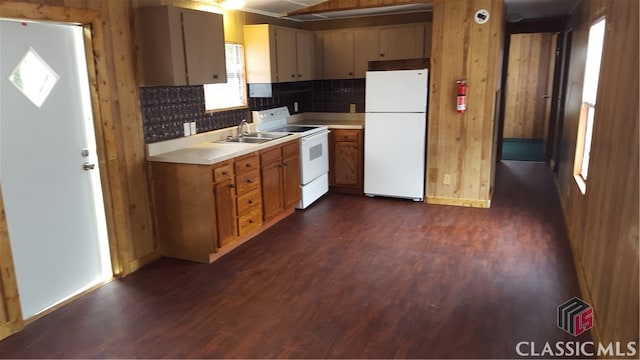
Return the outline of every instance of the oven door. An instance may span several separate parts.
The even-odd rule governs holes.
[[[307,136],[301,138],[300,154],[301,158],[301,184],[304,185],[328,172],[329,168],[328,163],[328,135],[329,131],[324,131]]]

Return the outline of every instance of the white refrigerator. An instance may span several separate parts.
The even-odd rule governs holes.
[[[428,79],[428,69],[419,70],[370,71],[366,72],[365,106],[364,167],[364,191],[367,196],[381,196],[411,199],[417,201],[424,201],[427,113]]]

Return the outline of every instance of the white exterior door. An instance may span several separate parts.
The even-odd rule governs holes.
[[[112,276],[108,252],[108,244],[100,184],[83,40],[81,27],[72,25],[10,21],[2,20],[0,24],[0,177],[23,317],[28,318]]]

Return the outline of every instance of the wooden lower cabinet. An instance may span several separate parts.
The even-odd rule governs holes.
[[[363,139],[363,131],[359,129],[335,129],[331,131],[329,138],[330,158],[330,169],[329,174],[330,190],[337,192],[363,194],[363,174],[364,162]]]
[[[284,217],[300,199],[299,180],[300,173],[298,140],[266,149],[259,153],[255,152],[212,165],[179,164],[154,162],[150,163],[156,233],[162,248],[164,256],[207,263],[216,259],[279,220],[277,216]],[[272,157],[273,166],[261,167],[261,158],[264,153]],[[274,220],[267,224],[265,219]]]
[[[253,233],[263,225],[261,181],[258,153],[253,153],[246,156],[239,158],[235,161],[237,205],[237,218],[236,218],[239,238]]]
[[[262,180],[263,206],[263,214],[265,223],[279,216],[285,211],[289,210],[295,207],[300,200],[301,195],[300,191],[300,174],[299,141],[295,140],[276,147],[264,150],[260,153]]]
[[[234,242],[238,235],[236,218],[237,214],[236,203],[236,187],[233,167],[233,163],[226,162],[222,164],[214,166],[213,170],[214,176],[214,183],[213,187],[215,196],[215,200],[218,241],[218,247],[221,248]]]
[[[218,229],[216,215],[216,201],[212,187],[211,166],[152,162],[150,167],[154,208],[156,235],[165,256],[201,262],[209,262],[209,255],[218,251]]]

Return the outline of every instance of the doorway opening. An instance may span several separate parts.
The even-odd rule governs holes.
[[[542,162],[546,161],[545,148],[550,128],[551,108],[554,80],[558,33],[524,33],[510,35],[508,58],[503,133],[503,138],[501,160],[535,161]]]

